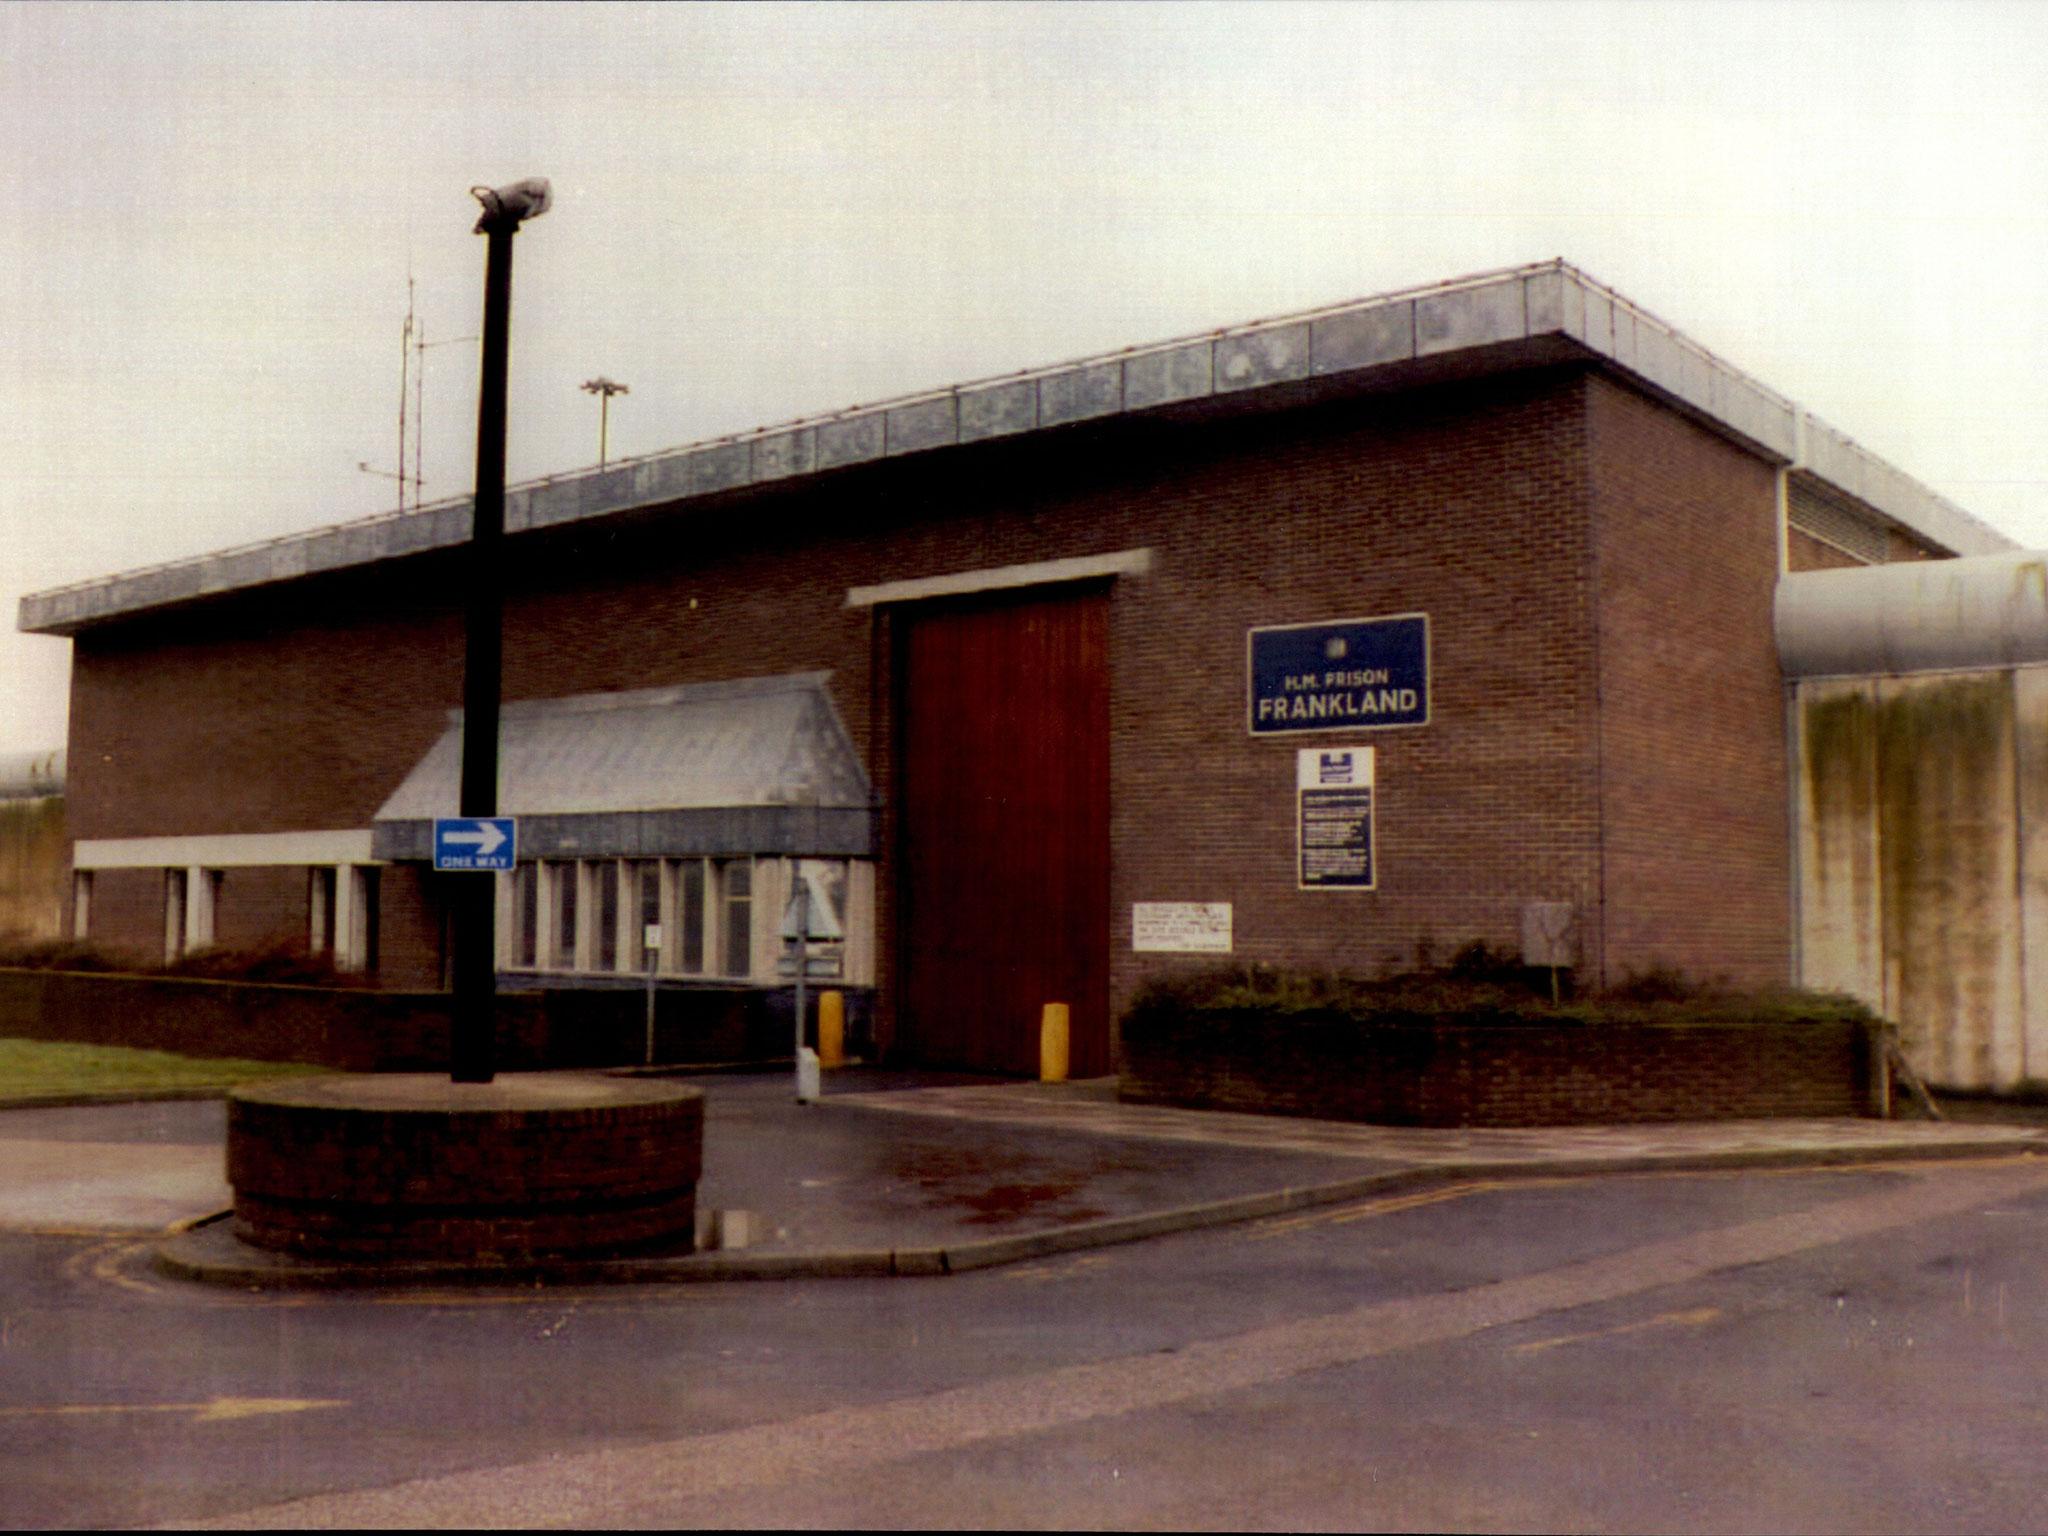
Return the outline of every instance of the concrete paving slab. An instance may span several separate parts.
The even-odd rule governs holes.
[[[57,1140],[0,1139],[0,1230],[126,1233],[158,1233],[173,1225],[222,1210],[230,1201],[222,1147]]]
[[[1515,1128],[1429,1128],[1395,1127],[1121,1103],[1106,1082],[1072,1084],[972,1083],[850,1096],[837,1102],[871,1112],[1128,1139],[1369,1160],[1390,1166],[1528,1165],[1531,1169],[1567,1164],[1681,1165],[1702,1160],[1726,1163],[1770,1157],[1817,1161],[1839,1158],[1974,1155],[2044,1146],[2039,1129],[2028,1125],[1857,1119],[1784,1119]]]

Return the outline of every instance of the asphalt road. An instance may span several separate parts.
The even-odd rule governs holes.
[[[180,1285],[155,1276],[138,1241],[0,1237],[0,1515],[8,1526],[497,1524],[1667,1530],[2047,1530],[2048,1166],[2038,1160],[1862,1171],[1647,1177],[1451,1187],[954,1278],[402,1295],[248,1295]]]

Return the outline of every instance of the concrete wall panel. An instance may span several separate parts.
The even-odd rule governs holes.
[[[1415,355],[1415,306],[1411,301],[1318,319],[1312,326],[1313,367],[1316,374],[1332,373],[1410,359]]]
[[[1869,679],[1823,681],[1800,689],[1795,714],[1799,804],[1800,985],[1819,990],[1848,993],[1880,1011],[1884,1005],[1882,909],[1877,830],[1876,685]]]
[[[1221,393],[1306,377],[1310,370],[1311,327],[1306,323],[1220,339],[1214,349],[1215,390]]]
[[[1883,679],[1878,685],[1878,831],[1881,864],[1886,1012],[1904,1026],[1909,1057],[1932,1081],[1964,1089],[2012,1084],[2021,1076],[2021,1012],[2014,721],[2009,674],[1961,673]]]
[[[53,940],[63,933],[69,881],[69,841],[67,837],[64,796],[44,795],[35,797],[0,799],[0,937],[11,936]]]
[[[816,467],[821,470],[880,458],[884,451],[885,416],[882,411],[870,412],[822,424],[816,430]]]
[[[1422,356],[1522,338],[1527,334],[1523,282],[1517,278],[1428,296],[1416,301],[1416,356]]]
[[[1040,378],[1038,382],[1038,418],[1041,426],[1058,425],[1113,414],[1122,408],[1122,366],[1113,362],[1066,370]]]
[[[914,452],[952,444],[959,440],[959,425],[956,399],[947,395],[889,410],[886,414],[886,443],[889,454]]]
[[[1123,363],[1125,409],[1134,410],[1207,396],[1214,391],[1213,345],[1205,341],[1188,346],[1137,355]]]
[[[752,478],[757,483],[810,473],[815,466],[816,454],[815,429],[807,427],[754,439],[752,446]]]
[[[2018,780],[2020,941],[2022,946],[2020,1055],[2023,1077],[2048,1082],[2048,667],[2024,667],[2013,673]]]
[[[958,406],[960,441],[967,442],[1032,430],[1038,425],[1036,383],[1029,379],[960,393]]]

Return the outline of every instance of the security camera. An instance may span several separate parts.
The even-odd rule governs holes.
[[[546,178],[530,178],[496,189],[474,186],[470,190],[484,208],[474,232],[483,233],[495,228],[516,228],[524,220],[544,214],[551,204],[551,186]]]

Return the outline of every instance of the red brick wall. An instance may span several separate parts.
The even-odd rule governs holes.
[[[1913,561],[1952,558],[1952,553],[1941,550],[1911,534],[1895,527],[1887,529],[1887,562]]]
[[[1788,530],[1788,567],[1793,572],[1859,567],[1865,562],[1795,527]]]
[[[105,951],[154,965],[164,961],[164,873],[157,869],[106,869],[93,872],[87,934],[79,936]]]
[[[1783,689],[1773,641],[1772,602],[1778,573],[1775,474],[1769,466],[1620,385],[1596,379],[1589,400],[1599,592],[1601,817],[1606,981],[1661,963],[1747,985],[1785,985],[1790,974],[1789,841]]]
[[[1885,1114],[1871,1025],[1860,1021],[1654,1025],[1518,1022],[1506,1025],[1368,1026],[1313,1018],[1228,1015],[1197,1034],[1184,1028],[1128,1042],[1117,1087],[1124,1101],[1402,1125],[1509,1126]]]
[[[1318,434],[1255,434],[1172,494],[1186,534],[1148,528],[1136,540],[1162,546],[1155,575],[1118,586],[1113,605],[1112,992],[1119,1005],[1143,976],[1181,961],[1130,951],[1130,903],[1143,900],[1232,902],[1237,953],[1248,960],[1365,970],[1412,963],[1421,944],[1442,956],[1467,939],[1516,944],[1521,902],[1533,898],[1583,899],[1595,889],[1592,689],[1581,376],[1569,374],[1350,408]],[[1250,738],[1245,729],[1246,631],[1253,626],[1419,612],[1431,616],[1432,721],[1422,728]],[[1294,781],[1298,748],[1361,741],[1376,748],[1378,889],[1370,893],[1298,891]]]
[[[221,948],[254,949],[285,941],[303,946],[308,942],[310,921],[308,875],[304,866],[234,867],[221,871],[214,916],[214,945]]]
[[[744,494],[668,517],[513,541],[524,553],[507,609],[506,697],[516,699],[830,667],[836,700],[880,790],[890,791],[887,614],[844,606],[848,586],[1144,546],[1157,552],[1152,575],[1118,581],[1112,594],[1112,1007],[1169,958],[1130,953],[1129,904],[1138,900],[1230,901],[1242,958],[1369,969],[1480,937],[1512,947],[1526,899],[1572,900],[1587,914],[1587,958],[1600,968],[1600,794],[1622,801],[1619,864],[1631,956],[1681,896],[1721,971],[1783,968],[1783,855],[1745,834],[1705,864],[1715,874],[1761,859],[1768,874],[1722,886],[1655,875],[1658,812],[1692,804],[1699,747],[1661,691],[1675,677],[1720,691],[1724,663],[1607,643],[1596,658],[1590,507],[1597,486],[1606,513],[1601,580],[1622,629],[1740,598],[1673,631],[1741,654],[1729,719],[1749,707],[1757,648],[1769,659],[1768,579],[1756,611],[1752,553],[1775,570],[1772,525],[1752,526],[1748,498],[1770,471],[1619,389],[1567,368],[1235,421],[1084,428]],[[450,561],[437,555],[407,567],[354,573],[79,636],[74,654],[73,835],[97,837],[361,827],[438,734],[459,692],[458,621],[432,594],[453,589]],[[1435,714],[1426,728],[1253,740],[1244,731],[1245,635],[1249,626],[1415,612],[1431,615]],[[1378,748],[1380,890],[1364,895],[1295,890],[1294,750],[1308,744],[1364,741]],[[386,984],[423,985],[439,973],[438,921],[412,875],[386,871],[381,959]],[[1605,771],[1594,746],[1603,672],[1616,672],[1622,713]],[[890,980],[889,880],[880,881],[884,1008]],[[1777,932],[1745,908],[1775,879]],[[1729,793],[1707,801],[1716,816],[1756,817]],[[1603,433],[1597,476],[1589,426]]]
[[[380,912],[377,981],[380,986],[411,990],[435,990],[444,986],[444,901],[435,875],[423,866],[386,866],[381,872],[379,899]]]

